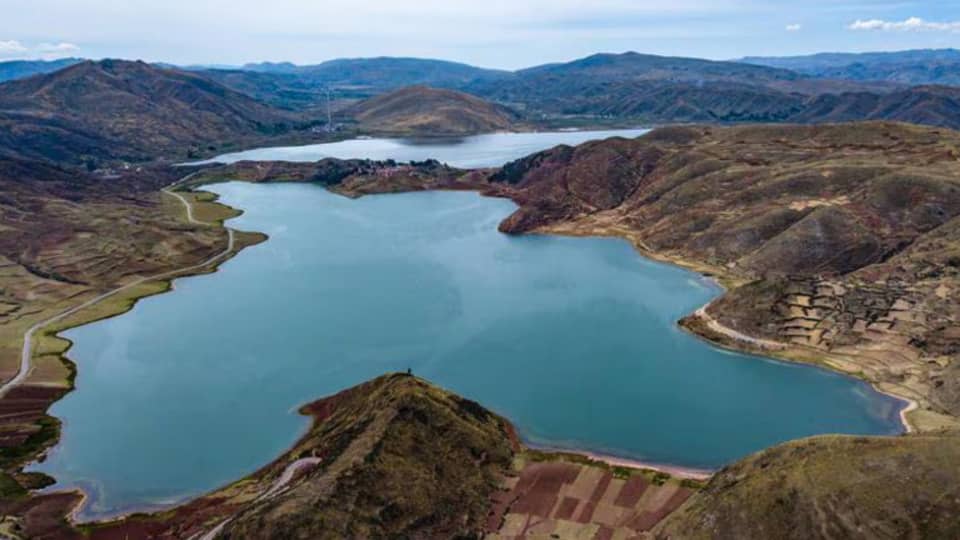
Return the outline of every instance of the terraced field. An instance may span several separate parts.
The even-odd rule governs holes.
[[[506,478],[504,485],[506,491],[497,495],[497,504],[491,521],[500,524],[497,532],[487,536],[488,540],[558,537],[568,539],[619,540],[639,537],[650,530],[668,515],[682,505],[693,493],[692,485],[664,474],[623,468],[612,468],[599,463],[566,461],[562,458],[545,461],[529,460],[522,456],[517,459],[517,473]]]

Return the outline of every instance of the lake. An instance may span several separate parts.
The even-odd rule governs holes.
[[[795,365],[719,350],[681,331],[675,322],[721,292],[698,274],[642,258],[624,240],[543,236],[510,237],[496,232],[497,224],[515,209],[513,202],[460,192],[428,192],[347,199],[310,184],[259,185],[231,182],[208,187],[227,203],[246,211],[231,227],[266,232],[271,240],[242,252],[216,273],[177,280],[173,293],[143,299],[130,313],[64,332],[76,344],[68,356],[78,364],[77,389],[52,407],[52,414],[64,420],[63,438],[44,463],[32,467],[57,477],[60,486],[81,486],[92,496],[82,518],[101,517],[133,509],[169,504],[236,480],[281,454],[305,429],[308,421],[294,412],[299,405],[384,373],[406,369],[475,400],[512,419],[526,440],[541,445],[596,451],[629,458],[696,468],[714,468],[781,441],[819,433],[898,434],[900,401],[881,394],[862,381],[810,366]]]
[[[623,130],[544,132],[534,133],[497,133],[453,139],[448,138],[414,139],[353,139],[338,142],[299,146],[262,148],[227,154],[192,164],[227,163],[248,160],[314,161],[325,158],[415,161],[435,159],[458,168],[479,168],[500,166],[508,162],[560,144],[575,145],[588,141],[616,136],[634,138],[648,132],[648,128]]]

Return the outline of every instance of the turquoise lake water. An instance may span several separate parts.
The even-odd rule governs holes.
[[[75,345],[68,355],[78,364],[77,389],[51,408],[65,422],[62,441],[36,469],[54,475],[62,486],[83,486],[92,496],[85,518],[178,501],[238,479],[281,454],[305,429],[308,422],[294,412],[299,405],[387,372],[406,369],[478,401],[513,420],[527,441],[697,468],[713,468],[784,440],[820,433],[890,434],[899,432],[899,401],[878,393],[861,381],[812,367],[789,364],[719,350],[681,331],[674,322],[719,294],[718,288],[696,274],[642,258],[622,240],[541,236],[510,237],[496,232],[497,224],[515,209],[513,202],[466,193],[430,192],[345,199],[314,185],[226,183],[208,187],[247,213],[229,223],[234,228],[266,232],[271,240],[242,252],[214,274],[177,280],[174,292],[143,300],[128,314],[65,332]]]

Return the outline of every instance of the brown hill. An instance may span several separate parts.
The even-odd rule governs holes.
[[[315,418],[312,428],[287,453],[242,482],[238,482],[170,512],[131,519],[93,529],[93,538],[187,538],[217,529],[219,538],[477,538],[488,530],[488,515],[504,476],[510,471],[515,450],[510,424],[477,404],[405,374],[386,375],[303,407],[302,412]]]
[[[466,135],[515,129],[519,123],[516,114],[506,108],[465,93],[422,86],[412,86],[366,100],[346,110],[345,114],[353,118],[363,130],[371,132],[430,136],[435,135]]]
[[[715,476],[704,490],[694,496],[685,507],[668,518],[659,531],[658,537],[681,539],[827,539],[960,538],[960,435],[947,434],[899,438],[821,437],[787,443],[752,456],[726,468]]]
[[[87,160],[142,160],[163,156],[186,158],[190,149],[217,147],[225,143],[289,130],[291,118],[242,94],[194,74],[156,67],[140,62],[106,60],[98,62],[83,62],[56,72],[0,84],[0,156],[50,160],[66,163],[81,163]]]

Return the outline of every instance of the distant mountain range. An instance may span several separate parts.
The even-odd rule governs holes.
[[[428,59],[379,57],[375,58],[339,59],[315,65],[298,66],[290,63],[269,63],[249,64],[237,69],[203,69],[197,70],[210,78],[280,107],[299,109],[308,108],[326,100],[326,89],[334,89],[338,99],[362,99],[408,86],[421,85],[439,88],[463,89],[472,84],[502,80],[512,76],[512,72],[480,68],[460,63]]]
[[[949,127],[960,127],[960,122],[940,100],[937,114],[915,114],[928,92],[915,92],[902,84],[822,79],[779,67],[686,58],[653,56],[631,52],[620,54],[599,54],[566,63],[550,64],[512,72],[488,70],[450,62],[404,58],[343,59],[314,66],[297,66],[286,63],[253,64],[237,70],[203,70],[198,73],[274,106],[306,112],[327,106],[328,90],[333,92],[334,107],[409,86],[422,85],[461,91],[510,107],[534,122],[554,122],[628,120],[640,123],[707,122],[813,122],[846,119],[863,109],[864,118],[897,118],[905,121],[930,122]],[[904,99],[888,111],[876,107],[884,95],[896,92]]]
[[[594,55],[570,62],[546,65],[512,72],[484,69],[451,62],[405,58],[343,59],[312,66],[298,66],[284,63],[247,65],[244,69],[176,68],[122,60],[0,63],[5,73],[58,70],[0,84],[0,155],[61,162],[140,161],[161,157],[181,159],[223,150],[230,145],[250,144],[294,132],[315,139],[305,128],[327,123],[327,105],[331,105],[335,122],[352,132],[429,135],[477,133],[532,126],[595,126],[609,124],[726,123],[760,122],[815,123],[866,120],[892,120],[960,129],[960,87],[825,79],[783,67],[626,53]],[[938,58],[947,63],[957,51],[933,51],[871,56],[867,58]],[[816,60],[822,65],[840,65],[843,60],[827,54]],[[798,59],[780,59],[782,64],[795,66]]]
[[[926,49],[895,52],[861,53],[823,53],[805,56],[781,57],[745,57],[739,62],[786,69],[817,78],[843,79],[857,81],[887,81],[911,85],[926,84],[960,85],[960,50],[952,49]]]
[[[41,60],[17,60],[0,62],[0,82],[23,78],[38,74],[48,73],[59,70],[83,61],[82,59],[74,58],[68,58],[49,61]]]

